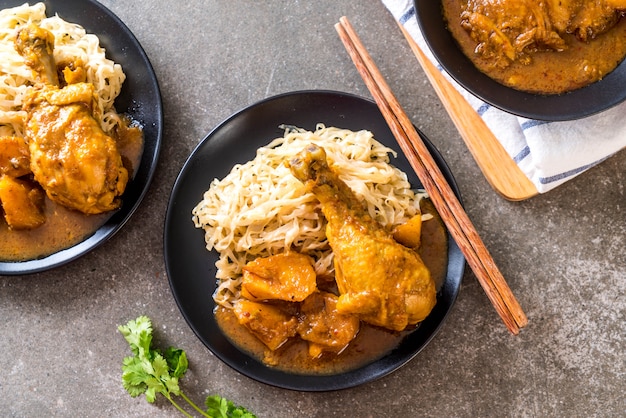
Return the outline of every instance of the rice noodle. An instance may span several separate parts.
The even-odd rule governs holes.
[[[24,121],[27,113],[22,110],[23,101],[29,91],[34,88],[37,82],[34,72],[25,64],[24,59],[15,49],[14,40],[19,29],[32,22],[49,31],[54,35],[55,41],[53,55],[57,63],[82,61],[86,70],[86,81],[94,85],[96,93],[96,107],[93,112],[105,133],[111,133],[114,127],[123,122],[114,107],[114,101],[121,91],[125,76],[121,66],[106,58],[105,50],[101,47],[97,35],[87,33],[83,27],[77,24],[68,22],[57,16],[46,17],[46,7],[42,2],[31,5],[26,3],[21,6],[0,10],[0,136],[24,136]]]
[[[229,174],[221,180],[214,179],[202,199],[192,211],[194,226],[204,229],[207,250],[217,250],[220,259],[216,262],[218,286],[213,296],[216,303],[229,308],[238,299],[243,266],[258,257],[265,257],[292,249],[311,256],[315,261],[315,270],[318,275],[333,275],[332,252],[325,236],[326,221],[321,212],[319,202],[312,193],[307,193],[302,183],[294,177],[284,163],[295,156],[309,144],[314,143],[324,148],[330,164],[339,174],[341,179],[366,203],[370,215],[389,230],[419,213],[419,201],[423,194],[413,191],[405,173],[390,164],[390,156],[397,156],[394,151],[375,140],[371,132],[365,130],[353,131],[318,124],[314,132],[292,127],[285,127],[285,135],[258,149],[254,159],[244,164],[235,165]]]

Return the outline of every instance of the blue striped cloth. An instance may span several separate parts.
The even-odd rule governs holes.
[[[526,119],[509,114],[491,106],[483,101],[470,94],[456,83],[444,72],[446,76],[484,120],[515,162],[535,185],[540,193],[546,192],[571,179],[605,160],[626,147],[626,102],[596,115],[574,121],[558,122],[550,122]],[[427,46],[420,31],[416,18],[413,0],[381,0],[389,11],[408,31],[425,53],[438,68],[443,71]]]

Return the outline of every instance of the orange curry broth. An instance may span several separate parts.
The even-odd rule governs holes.
[[[88,215],[68,209],[46,197],[44,210],[46,221],[42,226],[31,230],[10,230],[5,221],[0,216],[0,261],[18,262],[31,260],[44,257],[77,244],[81,242],[94,233],[112,216],[113,212],[94,215]],[[118,130],[117,137],[118,149],[131,178],[135,170],[139,165],[143,149],[143,131],[130,120],[124,120],[129,125]]]
[[[399,345],[404,337],[417,328],[396,332],[362,323],[358,335],[341,354],[325,353],[319,358],[311,358],[308,353],[308,344],[297,336],[291,339],[277,350],[272,352],[242,325],[240,325],[231,310],[219,306],[215,311],[216,320],[222,331],[231,342],[245,352],[269,366],[292,373],[311,375],[323,375],[336,374],[352,370],[381,358]],[[433,213],[433,219],[424,221],[422,226],[420,254],[424,262],[429,269],[438,289],[443,285],[447,271],[447,254],[448,248],[447,233],[442,221],[428,200],[421,201],[423,213]]]
[[[504,69],[494,68],[491,62],[474,53],[477,44],[460,24],[461,0],[443,0],[443,9],[448,28],[463,52],[479,70],[498,82],[518,90],[541,94],[559,94],[583,87],[601,79],[615,69],[623,60],[626,55],[626,18],[622,18],[614,27],[588,42],[580,42],[573,34],[561,34],[568,47],[563,51],[539,51],[531,54],[531,64],[526,64],[516,61]],[[582,70],[581,63],[590,63],[597,69],[591,74]]]

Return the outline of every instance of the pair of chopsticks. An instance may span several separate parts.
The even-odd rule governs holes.
[[[527,323],[527,318],[463,208],[438,167],[413,125],[395,97],[347,18],[343,16],[335,27],[344,45],[400,146],[431,199],[452,236],[457,243],[488,297],[510,332],[516,336]]]

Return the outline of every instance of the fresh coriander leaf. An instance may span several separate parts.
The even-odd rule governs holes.
[[[122,372],[122,382],[125,389],[134,397],[144,393],[148,402],[154,402],[158,393],[170,398],[170,391],[175,394],[179,394],[178,381],[176,377],[174,382],[169,382],[172,378],[169,373],[169,368],[166,361],[159,352],[151,348],[153,328],[150,319],[144,315],[133,321],[129,321],[125,326],[119,326],[118,329],[129,344],[134,356],[124,358]]]
[[[118,329],[129,344],[134,355],[145,355],[149,353],[152,340],[152,324],[150,319],[145,316],[139,316],[135,321],[130,321],[124,326],[119,326]]]
[[[123,362],[123,369],[122,380],[123,386],[129,393],[132,397],[136,397],[144,393],[147,389],[146,381],[148,374],[144,371],[139,359],[135,357],[126,357]]]
[[[186,354],[184,350],[171,347],[169,347],[166,351],[164,355],[165,359],[166,359],[172,375],[178,378],[183,377],[188,368],[188,362]]]
[[[188,360],[184,350],[171,347],[166,350],[164,355],[160,350],[151,348],[153,328],[150,319],[143,315],[132,321],[123,326],[117,327],[129,344],[133,356],[124,358],[122,368],[122,384],[127,391],[133,398],[145,393],[146,400],[151,403],[155,401],[159,393],[167,398],[175,408],[188,418],[193,418],[172,397],[179,396],[192,408],[198,413],[207,418],[257,418],[244,408],[236,406],[230,401],[218,396],[208,397],[206,401],[208,413],[204,411],[183,393],[179,385],[179,379],[184,375],[188,368]]]
[[[211,417],[216,418],[227,418],[228,407],[227,400],[217,395],[212,396],[208,396],[205,401],[205,404],[207,408],[207,412]]]
[[[170,378],[169,368],[167,363],[164,357],[158,353],[156,353],[151,363],[152,369],[152,374],[156,377],[162,380],[166,380]]]
[[[218,395],[215,395],[206,397],[205,404],[207,408],[207,413],[213,418],[256,418],[256,416],[243,407],[237,406],[231,401],[224,398]]]

